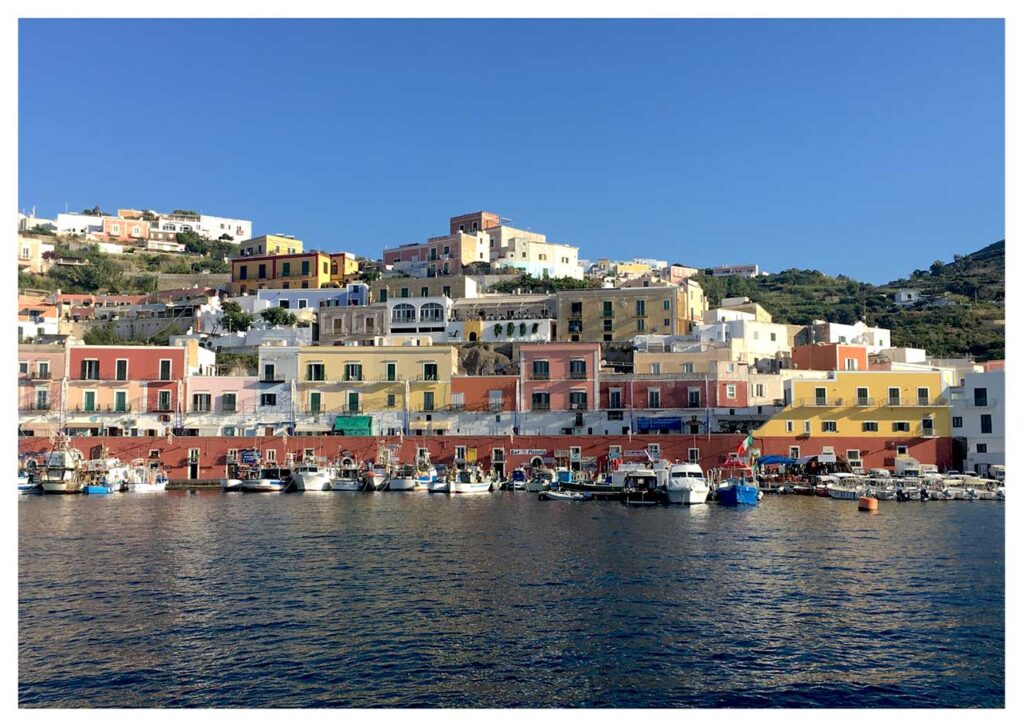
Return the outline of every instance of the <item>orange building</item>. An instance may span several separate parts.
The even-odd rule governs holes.
[[[792,368],[804,370],[831,371],[869,371],[867,347],[862,345],[855,345],[839,343],[817,343],[814,344],[794,346],[792,350]]]

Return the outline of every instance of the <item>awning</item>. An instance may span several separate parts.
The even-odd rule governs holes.
[[[315,432],[319,433],[331,431],[332,427],[322,424],[298,424],[294,427],[297,434],[303,432]]]
[[[761,457],[757,460],[757,464],[762,465],[774,465],[778,464],[789,465],[797,463],[798,460],[781,455],[768,455]]]
[[[354,436],[373,436],[373,418],[369,416],[339,416],[334,419],[333,432],[343,435]]]
[[[801,457],[795,460],[795,464],[800,465],[805,465],[814,460],[817,460],[818,456],[816,455],[812,455]]]
[[[451,423],[447,421],[438,421],[412,420],[408,426],[412,429],[447,430],[451,427]]]

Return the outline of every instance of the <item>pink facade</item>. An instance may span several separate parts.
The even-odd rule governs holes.
[[[599,343],[545,343],[520,346],[521,411],[536,411],[595,410],[599,408],[599,374],[601,350]]]
[[[84,391],[97,389],[97,405],[110,406],[104,399],[106,390],[122,382],[141,387],[141,391],[132,390],[129,395],[131,408],[149,412],[168,412],[177,410],[179,392],[186,370],[185,349],[180,347],[148,346],[81,346],[70,348],[68,356],[69,405],[73,405],[80,400],[84,402]]]
[[[65,374],[66,351],[61,347],[45,345],[20,345],[18,350],[19,372],[18,384],[19,400],[19,410],[43,412],[60,409],[61,401],[61,380]]]
[[[149,238],[149,221],[117,218],[105,217],[102,220],[102,234],[107,240],[118,241],[143,240]]]
[[[260,391],[258,377],[252,376],[192,376],[187,379],[185,410],[190,413],[207,411],[219,414],[240,414],[255,415]],[[208,400],[209,408],[205,408]]]

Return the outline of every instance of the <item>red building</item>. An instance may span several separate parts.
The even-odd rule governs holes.
[[[521,411],[544,411],[597,410],[599,406],[599,375],[601,348],[598,343],[545,343],[541,344],[524,344],[519,347],[521,391]]]
[[[851,370],[864,371],[869,371],[867,347],[862,345],[855,345],[839,343],[814,343],[816,344],[800,345],[792,347],[792,368],[806,370],[829,371],[847,371]]]

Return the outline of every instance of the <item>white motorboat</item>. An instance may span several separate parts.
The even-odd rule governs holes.
[[[241,484],[243,480],[236,478],[224,478],[220,480],[222,489],[227,492],[238,491],[241,489]]]
[[[560,490],[550,490],[539,494],[538,499],[543,500],[582,501],[589,499],[585,493],[576,491]]]
[[[154,470],[146,467],[143,459],[132,460],[131,466],[113,468],[108,471],[104,482],[116,491],[124,491],[140,493],[149,492],[161,492],[166,490],[167,478],[162,469]]]
[[[418,480],[418,474],[416,468],[411,465],[401,465],[388,481],[387,489],[391,491],[411,491],[417,488]]]
[[[858,476],[848,473],[834,473],[830,475],[825,475],[819,478],[819,482],[825,481],[828,495],[834,499],[849,500],[856,500],[863,495],[866,489]]]
[[[362,478],[362,489],[366,490],[377,491],[383,490],[390,480],[390,468],[383,465],[373,465],[373,468],[363,473]]]
[[[77,494],[81,492],[84,481],[81,466],[83,459],[81,452],[68,446],[66,441],[62,441],[58,447],[46,454],[44,460],[40,475],[39,483],[45,493],[52,494]]]
[[[36,485],[32,483],[27,472],[19,471],[18,478],[18,491],[23,494],[34,491],[36,489]]]
[[[479,467],[473,466],[459,471],[450,484],[449,494],[463,494],[489,492],[492,488],[493,483],[490,477],[481,471]]]
[[[318,462],[305,461],[292,469],[292,479],[297,491],[325,491],[331,488],[331,484],[337,475],[337,469],[326,462],[325,460]]]
[[[363,487],[363,483],[358,466],[354,464],[351,460],[345,459],[338,470],[337,475],[330,483],[330,491],[360,491]]]
[[[450,482],[445,479],[436,479],[427,486],[427,491],[433,493],[448,493],[450,490]]]
[[[690,505],[706,503],[710,489],[705,480],[703,472],[699,464],[691,463],[675,463],[670,466],[666,492],[667,502],[674,504],[685,504]]]
[[[288,481],[282,477],[280,469],[276,467],[264,467],[259,470],[256,476],[242,480],[239,488],[244,492],[253,492],[257,493],[272,492],[283,492],[289,485]]]
[[[420,459],[416,468],[416,489],[421,490],[430,490],[430,486],[438,479],[438,475],[436,467],[430,463],[430,453],[425,453]]]

